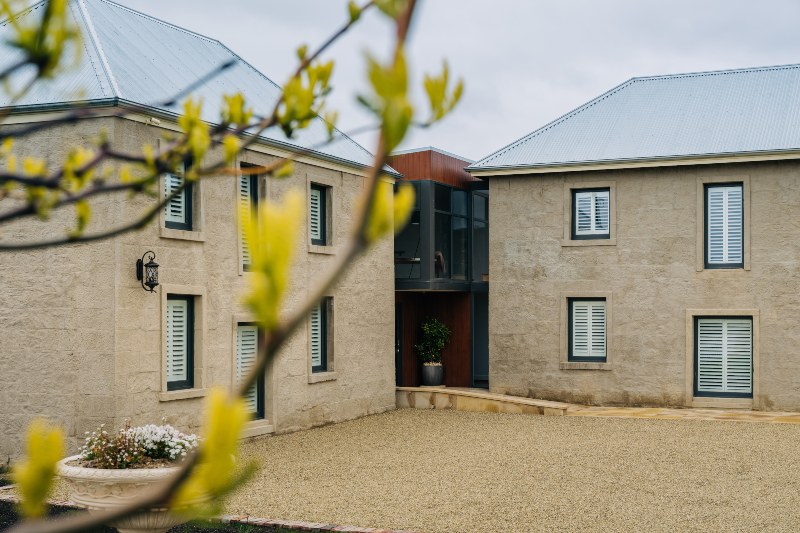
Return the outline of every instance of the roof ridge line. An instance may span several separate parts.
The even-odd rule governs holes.
[[[223,44],[218,40],[213,38],[193,31],[188,29],[158,18],[137,10],[110,0],[96,0],[127,11],[138,16],[148,19],[152,21],[175,29],[196,37],[219,44]]]
[[[102,68],[108,79],[110,85],[115,96],[119,98],[123,96],[109,63],[99,38],[95,30],[93,21],[85,5],[84,0],[77,0],[78,5],[90,35],[91,40],[94,44],[101,62]]]
[[[7,18],[0,21],[0,26],[3,26],[10,22],[12,18],[17,18],[25,15],[34,10],[39,8],[43,4],[48,0],[40,0],[35,2],[27,8]]]
[[[670,79],[692,77],[699,77],[720,75],[744,73],[796,69],[800,68],[800,64],[785,64],[781,65],[777,65],[754,67],[749,67],[692,72],[665,74],[646,76],[639,76],[632,78],[632,81],[643,81],[665,79]]]
[[[635,82],[637,78],[630,78],[624,82],[601,94],[593,99],[566,113],[528,134],[506,145],[485,157],[472,164],[468,168],[480,168],[477,166],[501,155],[510,149],[523,144],[527,142],[531,139],[564,122],[618,92],[627,86]]]

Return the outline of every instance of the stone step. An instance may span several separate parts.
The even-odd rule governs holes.
[[[491,393],[482,389],[475,389],[440,387],[396,387],[396,402],[397,408],[437,409],[449,409],[478,412],[519,413],[552,416],[564,416],[571,405],[564,403]]]

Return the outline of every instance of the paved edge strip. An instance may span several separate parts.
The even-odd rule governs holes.
[[[277,528],[289,528],[302,531],[317,532],[377,533],[421,533],[415,530],[399,530],[341,525],[319,522],[313,522],[294,520],[282,520],[236,515],[224,515],[210,520],[222,524],[239,524],[257,527],[262,527],[268,530],[273,530]],[[69,500],[49,500],[48,505],[66,509],[80,510],[85,509]],[[0,493],[0,502],[18,503],[19,499],[13,495]],[[1,488],[10,489],[13,485]]]

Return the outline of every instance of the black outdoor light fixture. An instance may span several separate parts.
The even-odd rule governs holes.
[[[148,251],[141,257],[143,258],[137,260],[136,267],[136,272],[137,280],[141,281],[142,286],[145,291],[151,292],[155,292],[155,287],[159,285],[158,278],[158,264],[154,262],[155,255],[153,251]],[[147,263],[143,262],[149,255],[149,259]]]

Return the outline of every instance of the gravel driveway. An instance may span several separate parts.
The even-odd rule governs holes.
[[[800,425],[684,420],[656,420],[536,416],[405,409],[308,431],[250,441],[243,446],[244,456],[260,458],[262,468],[253,480],[230,498],[228,511],[256,516],[438,532],[608,531],[613,530],[797,531],[800,526]]]

